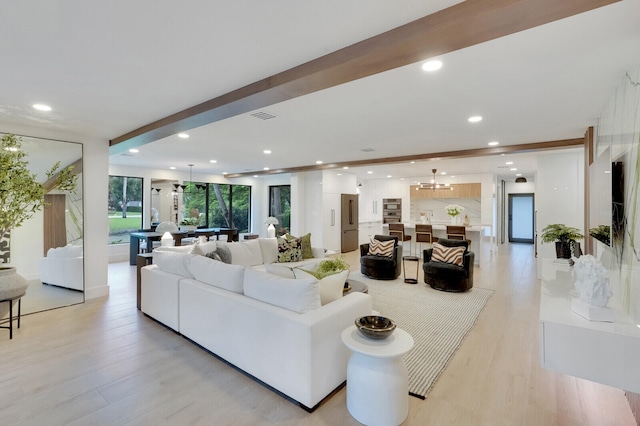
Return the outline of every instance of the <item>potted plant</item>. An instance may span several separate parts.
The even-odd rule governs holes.
[[[542,231],[541,237],[542,243],[546,243],[555,242],[556,248],[556,256],[560,259],[570,259],[572,252],[577,255],[578,255],[576,248],[576,241],[584,238],[584,237],[577,228],[569,227],[563,224],[552,224],[545,227]]]
[[[8,238],[10,231],[18,227],[47,205],[43,199],[48,191],[55,190],[75,192],[77,183],[77,176],[73,171],[73,165],[62,169],[59,162],[55,163],[52,168],[46,171],[46,183],[38,182],[37,175],[31,172],[28,167],[29,163],[25,158],[28,154],[22,150],[22,139],[12,134],[4,134],[0,140],[0,239]],[[26,291],[26,281],[16,273],[16,267],[0,266],[0,299],[18,296]],[[0,318],[7,314],[3,307],[0,311]],[[8,313],[8,305],[5,309]],[[6,245],[6,241],[1,244]]]
[[[589,235],[607,245],[610,245],[610,226],[604,225],[600,225],[597,227],[589,229]]]
[[[349,288],[347,280],[349,273],[349,265],[345,260],[344,256],[323,259],[311,270],[301,269],[305,272],[316,278],[319,282],[320,298],[323,305],[337,299],[342,297],[344,291],[347,291]]]
[[[183,220],[179,223],[181,231],[195,231],[199,222],[199,218],[193,217],[188,217],[181,219]]]
[[[332,275],[339,273],[343,271],[348,271],[350,266],[345,260],[344,256],[339,257],[335,257],[323,260],[317,264],[316,268],[312,271],[306,271],[308,272],[319,280],[327,276]]]

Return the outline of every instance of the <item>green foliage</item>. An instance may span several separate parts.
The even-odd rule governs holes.
[[[2,136],[0,142],[0,235],[4,235],[12,229],[20,226],[45,206],[44,196],[52,190],[75,192],[77,184],[77,176],[73,171],[73,166],[69,166],[63,169],[60,168],[60,163],[56,162],[51,169],[46,172],[47,180],[54,179],[53,183],[45,187],[44,183],[38,182],[36,174],[32,173],[28,168],[29,162],[24,158],[28,155],[22,150],[22,139],[12,134]]]
[[[545,227],[542,231],[541,238],[543,243],[558,242],[564,243],[568,243],[583,239],[584,237],[577,228],[569,227],[563,224],[552,224]]]
[[[309,273],[319,280],[327,276],[335,274],[349,269],[350,265],[346,262],[344,255],[339,257],[335,257],[328,259],[322,260],[313,271],[309,270],[304,271]]]
[[[193,217],[186,217],[181,220],[179,224],[179,225],[186,226],[197,226],[199,223],[199,218]]]
[[[605,244],[610,245],[610,226],[604,225],[600,225],[595,228],[591,228],[589,231],[589,235],[602,242]]]

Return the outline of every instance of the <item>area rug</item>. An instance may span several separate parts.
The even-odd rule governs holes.
[[[414,348],[403,357],[408,369],[409,383],[409,393],[413,396],[424,399],[475,322],[480,313],[493,293],[490,289],[475,288],[463,293],[452,293],[435,290],[421,282],[414,285],[404,283],[402,279],[391,281],[371,280],[356,272],[351,271],[349,278],[366,283],[373,302],[373,308],[383,316],[393,319],[398,327],[408,332],[414,338]]]

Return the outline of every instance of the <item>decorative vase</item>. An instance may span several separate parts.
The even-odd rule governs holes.
[[[0,267],[0,300],[6,300],[20,295],[26,292],[29,283],[21,276],[17,272],[15,267]],[[2,303],[0,306],[0,319],[4,318],[9,312],[9,303]],[[17,299],[11,302],[14,306],[18,301]]]
[[[457,225],[457,216],[453,216],[452,214],[451,219],[451,225]]]
[[[421,223],[424,224],[426,223],[426,216],[421,216]]]
[[[563,242],[556,241],[555,243],[556,251],[556,255],[558,259],[571,259],[571,250],[570,243],[566,242],[567,243]]]

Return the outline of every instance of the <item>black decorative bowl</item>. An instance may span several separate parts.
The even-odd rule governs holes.
[[[365,337],[375,339],[384,339],[392,334],[396,327],[396,323],[392,320],[388,318],[380,316],[364,316],[356,319],[355,324],[359,332]]]

